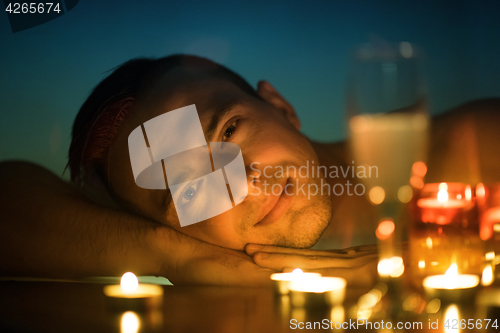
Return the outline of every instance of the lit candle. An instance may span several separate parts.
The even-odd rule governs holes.
[[[442,225],[451,223],[453,218],[460,209],[467,209],[472,208],[473,204],[472,200],[472,192],[470,186],[466,186],[462,184],[455,184],[439,183],[437,191],[433,190],[437,184],[427,184],[424,188],[422,192],[429,192],[436,197],[425,197],[418,200],[417,205],[421,210],[421,218],[424,223],[431,222]],[[461,192],[462,188],[464,193],[454,193],[450,197],[449,189],[449,185],[454,189],[458,188]]]
[[[300,268],[296,268],[290,273],[275,273],[271,275],[271,279],[273,282],[275,292],[282,295],[287,295],[289,292],[289,286],[291,282],[296,281],[300,281],[313,279],[320,278],[321,274],[317,273],[303,272]]]
[[[291,302],[294,307],[301,307],[305,306],[314,307],[321,307],[341,305],[345,296],[346,280],[339,277],[320,277],[320,278],[305,280],[291,282],[289,287],[291,296]]]
[[[479,285],[479,276],[471,274],[459,274],[456,263],[453,263],[445,274],[428,276],[423,281],[423,285],[428,295],[432,297],[436,297],[442,299],[454,300],[467,297],[465,296],[472,296],[474,288]],[[471,293],[466,291],[473,291]]]
[[[109,298],[112,307],[120,309],[137,309],[141,310],[152,307],[156,307],[162,304],[163,288],[157,285],[143,284],[139,284],[136,276],[132,272],[127,272],[122,276],[120,285],[111,285],[105,286],[103,290],[105,295]]]
[[[478,211],[476,205],[477,199],[470,185],[459,183],[431,183],[425,185],[419,194],[419,198],[416,202],[414,221],[410,230],[410,254],[409,267],[414,270],[411,278],[416,287],[422,286],[423,278],[443,273],[455,262],[459,269],[466,269],[468,273],[477,275],[481,273],[484,251],[484,246],[479,236],[478,229]]]

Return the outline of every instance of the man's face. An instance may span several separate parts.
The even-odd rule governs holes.
[[[170,226],[183,233],[207,242],[229,248],[242,249],[247,243],[268,244],[293,247],[310,247],[316,242],[331,218],[331,201],[327,191],[313,195],[308,190],[315,185],[320,189],[322,176],[310,169],[306,177],[305,167],[299,172],[301,166],[319,166],[319,161],[315,152],[307,139],[290,120],[290,113],[276,106],[272,99],[265,101],[249,95],[230,82],[182,70],[177,70],[166,75],[142,98],[138,100],[130,117],[126,119],[110,149],[106,167],[111,191],[123,206],[135,212]],[[225,141],[237,144],[241,149],[247,173],[248,195],[241,203],[224,213],[204,221],[184,227],[180,226],[173,202],[167,200],[167,191],[142,189],[136,185],[132,173],[128,151],[127,139],[132,130],[146,121],[159,115],[195,103],[207,142],[218,142]]]

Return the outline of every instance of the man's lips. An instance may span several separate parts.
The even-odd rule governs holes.
[[[263,208],[263,213],[259,216],[263,216],[260,220],[256,225],[269,225],[274,223],[280,219],[287,211],[292,201],[293,197],[293,193],[289,190],[287,190],[287,185],[291,186],[291,179],[289,178],[282,183],[280,189],[283,191],[279,194],[272,193],[273,186],[268,193],[269,201],[265,204]]]

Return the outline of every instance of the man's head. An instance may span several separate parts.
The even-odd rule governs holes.
[[[181,55],[176,55],[156,60],[144,59],[132,60],[119,67],[96,87],[80,110],[73,127],[73,140],[70,148],[69,165],[73,181],[84,181],[89,174],[98,174],[115,200],[126,209],[172,227],[186,234],[208,242],[230,248],[241,249],[248,243],[271,244],[296,247],[310,247],[316,242],[331,218],[331,202],[328,194],[307,195],[310,184],[320,185],[321,175],[308,173],[307,177],[301,177],[298,169],[308,164],[319,164],[316,154],[306,137],[300,133],[300,123],[292,106],[267,82],[261,82],[256,91],[238,75],[222,66],[203,58]],[[229,211],[202,222],[181,228],[168,190],[149,190],[138,187],[135,183],[130,163],[127,140],[130,133],[138,126],[159,115],[195,103],[207,142],[226,141],[236,143],[241,149],[247,173],[249,194],[244,201]],[[189,188],[190,195],[196,195],[196,188]]]

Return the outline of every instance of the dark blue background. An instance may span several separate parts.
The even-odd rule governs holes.
[[[382,38],[389,41],[409,41],[419,44],[426,52],[427,75],[429,83],[431,112],[435,114],[471,99],[500,95],[500,1],[305,1],[256,1],[250,2],[226,1],[180,1],[176,2],[104,1],[81,0],[75,8],[61,17],[40,26],[13,34],[5,13],[0,13],[0,159],[19,158],[35,161],[61,174],[65,164],[72,122],[79,107],[105,71],[131,58],[141,56],[162,56],[174,53],[185,52],[206,56],[227,66],[241,74],[254,86],[259,79],[268,79],[294,105],[303,123],[303,131],[312,138],[320,140],[338,140],[344,137],[344,112],[345,86],[350,50],[357,44],[375,38]]]

